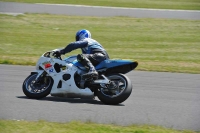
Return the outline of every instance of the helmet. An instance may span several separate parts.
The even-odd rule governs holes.
[[[84,29],[80,30],[76,33],[76,41],[79,41],[85,38],[91,38],[91,34],[88,30]]]

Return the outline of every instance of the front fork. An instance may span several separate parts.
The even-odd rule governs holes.
[[[39,82],[46,76],[47,72],[43,70],[43,71],[38,72],[38,74],[35,80],[35,83],[38,83]]]

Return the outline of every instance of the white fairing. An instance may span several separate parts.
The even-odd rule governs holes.
[[[55,58],[47,57],[46,57],[44,53],[38,61],[36,67],[36,69],[39,74],[43,72],[43,70],[39,70],[39,67],[42,67],[52,78],[54,82],[50,94],[53,96],[65,97],[76,98],[93,98],[94,94],[89,88],[81,89],[76,86],[74,79],[74,75],[77,71],[81,71],[78,68],[71,63],[70,62],[72,61],[64,60],[60,60]],[[57,71],[53,68],[56,63],[60,65],[65,66],[64,69],[60,68],[60,72],[55,72]],[[64,73],[65,74],[69,74],[71,75],[70,79],[69,79],[65,81],[63,78]],[[60,88],[58,85],[60,81],[62,82]]]

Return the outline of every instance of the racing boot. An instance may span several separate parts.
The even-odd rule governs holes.
[[[83,54],[79,54],[77,57],[77,59],[87,70],[88,68],[88,73],[82,75],[82,78],[85,79],[91,79],[92,78],[97,79],[98,77],[98,73],[93,65],[87,57]]]
[[[88,73],[82,75],[82,78],[85,79],[89,79],[93,78],[94,79],[98,79],[98,73],[95,69],[93,65],[90,63],[89,66],[90,64]]]

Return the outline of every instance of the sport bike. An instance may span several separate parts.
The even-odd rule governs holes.
[[[58,57],[53,56],[53,54],[56,50],[45,52],[40,58],[36,64],[36,70],[32,72],[24,81],[22,87],[24,94],[29,98],[38,99],[43,98],[50,94],[51,96],[73,98],[89,98],[94,99],[96,95],[99,100],[105,104],[112,104],[112,105],[121,103],[125,101],[130,95],[132,91],[132,85],[131,81],[125,74],[131,71],[136,68],[138,64],[136,60],[135,62],[132,61],[116,59],[110,60],[105,60],[100,63],[95,67],[99,75],[96,79],[89,77],[86,79],[82,78],[83,74],[88,73],[85,67],[77,61],[76,56],[71,56],[65,59]]]

